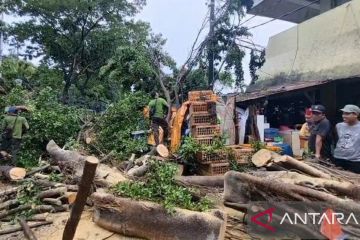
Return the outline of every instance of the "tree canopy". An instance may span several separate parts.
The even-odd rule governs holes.
[[[43,57],[42,61],[46,64],[62,71],[64,79],[63,94],[63,99],[66,100],[69,96],[69,88],[74,84],[83,94],[91,79],[97,75],[100,69],[114,52],[119,45],[125,45],[131,42],[134,35],[137,31],[144,23],[137,23],[130,19],[142,8],[146,1],[110,0],[97,0],[89,1],[85,0],[73,1],[23,0],[16,0],[14,1],[7,1],[5,6],[9,14],[17,15],[27,20],[10,25],[8,29],[8,34],[13,44],[23,44],[24,50],[21,54],[26,58],[31,59],[34,57]]]

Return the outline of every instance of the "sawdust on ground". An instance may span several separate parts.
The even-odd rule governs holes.
[[[77,228],[76,233],[74,240],[134,240],[138,240],[138,238],[134,238],[122,236],[118,234],[108,231],[96,225],[92,220],[92,211],[87,210],[83,212],[81,219]],[[50,214],[48,219],[53,220],[53,224],[33,229],[33,231],[38,240],[61,240],[66,222],[69,217],[70,212],[64,212],[60,213]],[[25,239],[23,234],[20,230],[19,232],[11,234],[0,236],[0,240],[19,240]]]

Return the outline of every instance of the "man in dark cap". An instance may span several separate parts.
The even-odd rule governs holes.
[[[326,110],[323,105],[312,105],[311,110],[313,115],[313,119],[314,125],[311,131],[311,134],[309,138],[309,150],[314,154],[317,159],[327,159],[331,158],[332,135],[331,123],[330,123],[325,114]]]
[[[342,112],[343,122],[336,125],[336,128],[338,139],[334,153],[334,158],[335,164],[342,167],[347,170],[354,171],[352,172],[360,173],[360,121],[359,123],[360,108],[355,105],[347,105],[341,110]]]

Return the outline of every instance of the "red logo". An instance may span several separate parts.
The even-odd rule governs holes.
[[[272,222],[272,215],[275,210],[275,208],[270,208],[266,210],[255,215],[251,217],[251,221],[260,226],[269,230],[273,232],[275,232],[275,228],[269,225],[268,224]],[[268,215],[268,221],[265,223],[259,221],[258,218],[259,218],[266,215]]]

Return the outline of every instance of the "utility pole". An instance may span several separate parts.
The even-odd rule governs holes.
[[[210,41],[209,39],[208,54],[208,83],[209,87],[212,91],[213,87],[214,81],[214,38],[215,18],[215,0],[210,0],[210,6],[209,4],[210,10],[210,28],[209,35]]]

